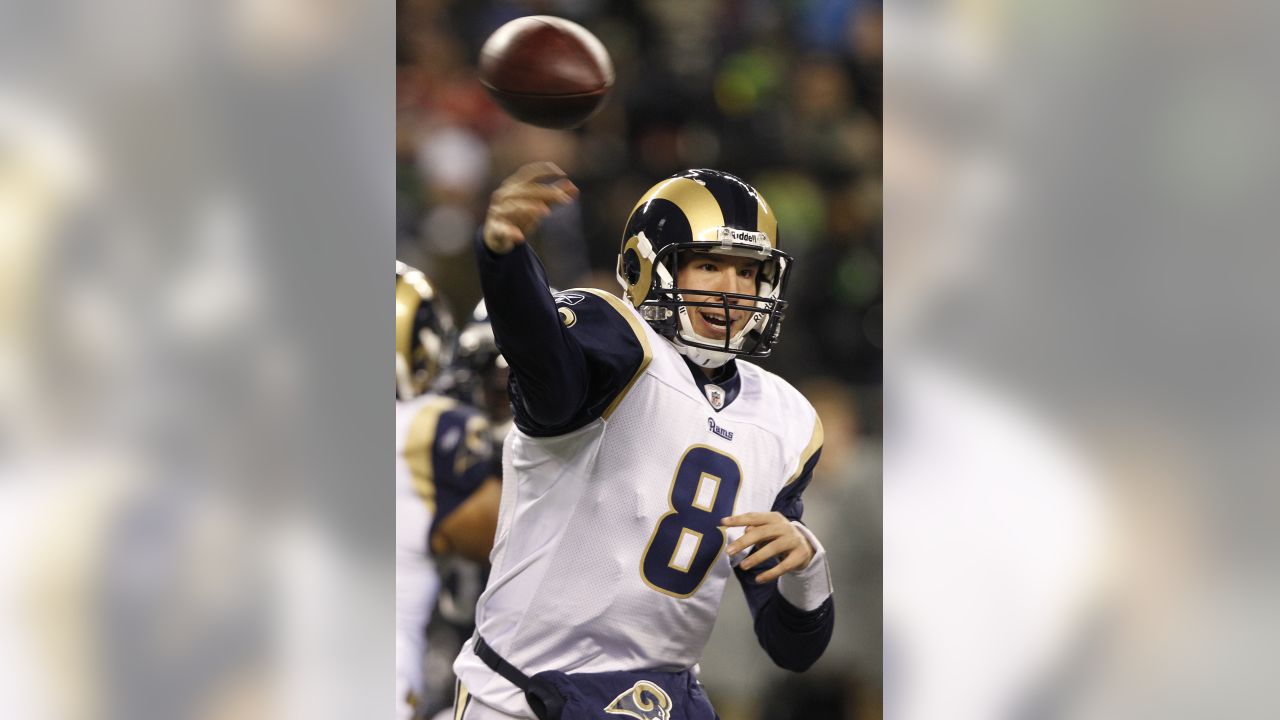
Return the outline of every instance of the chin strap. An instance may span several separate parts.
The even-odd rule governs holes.
[[[671,338],[672,344],[678,352],[700,367],[709,368],[720,368],[735,358],[735,354],[687,346],[677,338]]]

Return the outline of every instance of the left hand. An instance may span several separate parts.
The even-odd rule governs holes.
[[[757,547],[756,551],[741,562],[739,567],[745,571],[775,556],[781,556],[780,563],[757,577],[756,583],[766,583],[787,573],[804,568],[815,555],[815,551],[806,538],[788,519],[778,512],[751,512],[724,518],[720,524],[725,527],[747,527],[743,535],[728,546],[725,551],[732,556],[753,545]]]

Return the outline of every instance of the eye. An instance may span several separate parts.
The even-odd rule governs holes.
[[[753,279],[757,273],[757,269],[754,267],[744,267],[739,269],[738,273],[739,277],[746,279]]]
[[[701,270],[708,272],[715,272],[719,269],[714,263],[710,262],[701,262],[697,267]]]

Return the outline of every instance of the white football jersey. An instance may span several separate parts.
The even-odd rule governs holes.
[[[446,517],[489,473],[489,432],[487,422],[476,411],[449,398],[428,394],[396,404],[396,693],[398,718],[410,718],[413,710],[405,698],[422,696],[423,660],[426,650],[425,632],[441,583],[429,547],[430,532],[437,516]]]
[[[811,405],[783,379],[739,359],[739,394],[726,407],[710,388],[704,394],[680,354],[621,300],[600,291],[588,291],[604,299],[627,320],[646,354],[631,383],[597,419],[566,435],[536,438],[514,428],[504,446],[504,486],[490,579],[477,607],[477,631],[499,654],[527,675],[550,669],[571,672],[686,669],[698,662],[712,629],[732,566],[724,548],[743,528],[721,529],[718,521],[732,514],[770,511],[783,488],[797,479],[822,442],[821,426]],[[481,662],[468,642],[453,667],[464,685],[479,701],[513,715],[533,717],[520,691]]]

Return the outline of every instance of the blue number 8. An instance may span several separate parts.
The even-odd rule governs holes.
[[[719,524],[721,519],[732,514],[741,481],[741,471],[736,459],[706,446],[697,445],[687,449],[674,474],[669,497],[669,511],[660,518],[651,536],[641,563],[642,578],[653,589],[676,598],[688,598],[699,588],[725,545],[725,537]]]

